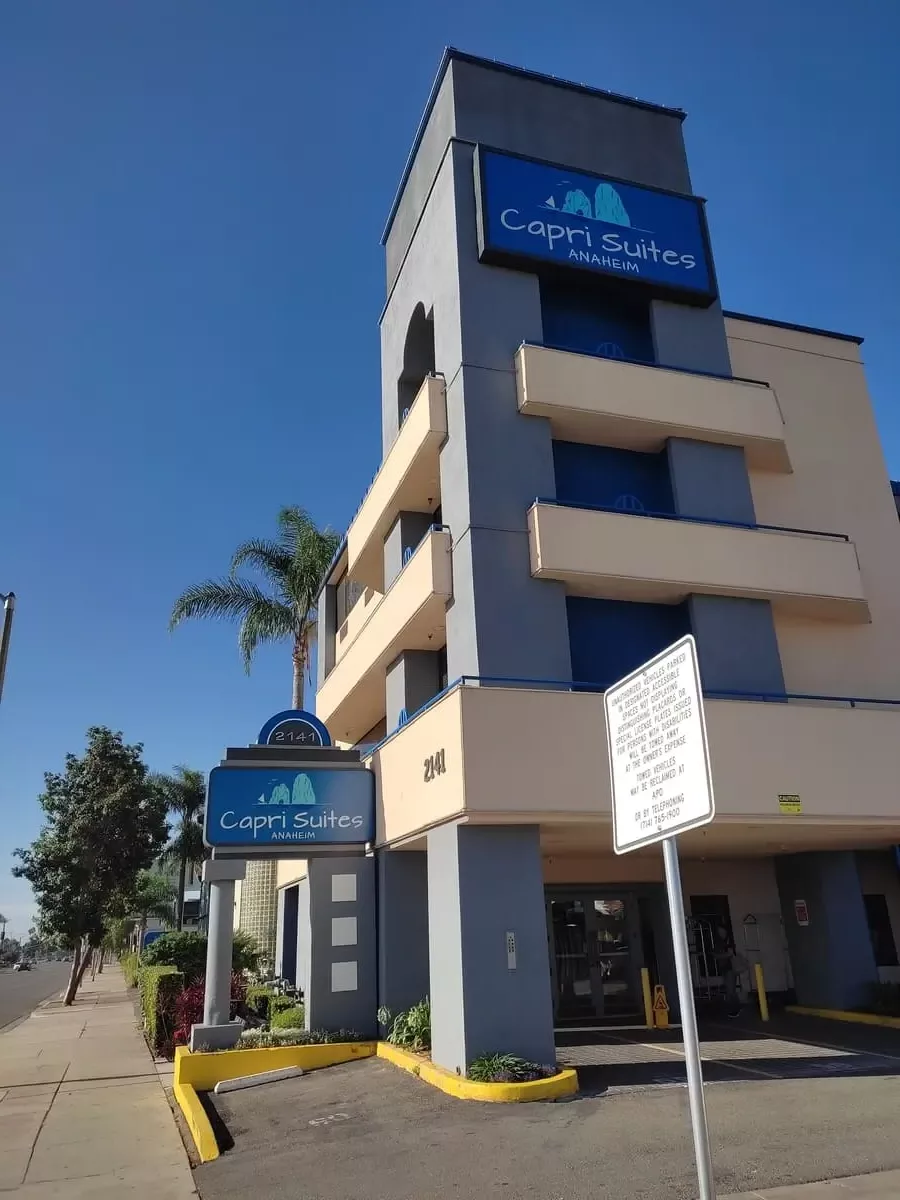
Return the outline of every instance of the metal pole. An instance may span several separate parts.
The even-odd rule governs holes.
[[[676,839],[672,837],[662,840],[667,892],[674,947],[676,971],[688,1086],[689,1101],[698,1179],[701,1200],[717,1200],[709,1141],[708,1126],[703,1085],[701,1060],[696,1018],[677,845]]]
[[[230,1017],[230,1005],[235,879],[210,880],[209,887],[209,904],[207,958],[204,1003],[204,1025],[227,1025]]]
[[[2,699],[3,687],[9,649],[15,603],[15,594],[12,592],[0,595],[4,602],[4,610],[2,630],[0,634],[0,699]]]

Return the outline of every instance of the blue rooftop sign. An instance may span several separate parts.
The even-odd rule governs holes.
[[[678,292],[708,305],[715,293],[701,200],[629,184],[479,147],[477,160],[479,213],[479,254],[485,262],[513,262],[536,259],[654,286],[661,291]]]
[[[207,845],[217,848],[252,848],[262,852],[274,850],[281,844],[302,843],[309,846],[367,843],[374,840],[374,777],[369,770],[358,766],[310,768],[219,766],[210,771],[204,822],[204,839]]]

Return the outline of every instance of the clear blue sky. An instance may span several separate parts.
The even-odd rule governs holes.
[[[524,0],[307,4],[294,0],[45,0],[4,6],[0,59],[0,590],[16,589],[20,602],[0,723],[0,908],[23,933],[32,909],[27,887],[8,876],[9,852],[37,833],[43,770],[59,768],[91,723],[106,723],[144,744],[152,767],[213,766],[225,745],[246,743],[290,695],[290,661],[284,649],[263,653],[250,680],[241,672],[231,627],[186,626],[170,637],[165,626],[173,598],[187,583],[223,571],[238,540],[270,531],[280,505],[300,502],[321,522],[344,528],[379,460],[378,316],[384,297],[380,233],[444,44],[688,110],[686,133],[695,190],[706,197],[722,295],[727,307],[865,335],[864,356],[890,470],[900,475],[900,429],[894,403],[900,364],[900,224],[896,214],[900,183],[900,7],[878,0],[732,5],[716,0],[651,0],[569,7]]]

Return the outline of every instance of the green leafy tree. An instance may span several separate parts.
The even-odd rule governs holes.
[[[170,619],[170,630],[188,619],[209,617],[239,622],[238,647],[248,674],[256,650],[263,643],[289,641],[292,646],[293,670],[293,708],[303,708],[304,677],[308,668],[316,624],[315,601],[327,569],[340,543],[339,535],[329,530],[320,531],[304,509],[286,506],[278,515],[278,539],[252,539],[240,545],[233,555],[229,576],[192,585],[176,600]],[[236,574],[244,566],[254,569],[264,578],[266,587]]]
[[[30,847],[14,851],[19,863],[12,872],[30,881],[38,902],[41,937],[50,938],[74,950],[71,974],[63,1002],[70,1006],[93,950],[100,946],[108,917],[122,895],[130,892],[139,871],[150,866],[164,844],[167,832],[165,799],[151,779],[142,758],[143,746],[125,744],[122,734],[101,726],[87,730],[87,749],[83,755],[67,754],[63,773],[45,773],[45,789],[39,798],[46,824]]]
[[[155,776],[155,781],[163,792],[170,815],[173,819],[169,840],[161,856],[163,864],[179,867],[175,923],[178,930],[182,930],[184,918],[184,894],[188,867],[198,867],[210,854],[203,841],[202,824],[205,795],[205,781],[202,773],[184,766],[177,766],[172,774]]]

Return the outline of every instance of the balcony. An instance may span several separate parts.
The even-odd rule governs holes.
[[[636,515],[605,509],[574,508],[537,500],[528,513],[532,576],[563,581],[571,593],[601,598],[677,604],[691,593],[766,599],[782,611],[813,618],[863,623],[870,619],[855,546],[843,536],[765,526],[751,527],[658,515]]]
[[[775,393],[767,384],[635,363],[526,344],[517,352],[516,365],[519,410],[524,414],[548,418],[554,438],[652,452],[661,450],[671,436],[743,447],[750,468],[784,472],[791,471],[783,420]]]
[[[603,696],[554,682],[464,679],[375,749],[369,760],[378,780],[378,841],[398,844],[415,842],[427,828],[448,819],[493,824],[539,824],[545,852],[576,855],[601,854],[612,859],[611,802],[607,769]],[[893,793],[883,782],[893,776],[893,748],[900,731],[900,701],[786,695],[778,703],[706,697],[705,709],[717,814],[714,824],[680,838],[686,856],[732,857],[799,850],[897,844],[900,839],[900,818]],[[421,763],[438,748],[444,749],[447,772],[425,783]],[[803,813],[785,816],[779,805],[780,794],[799,795]]]
[[[356,743],[385,715],[385,669],[404,650],[440,649],[446,638],[446,606],[452,595],[450,534],[437,526],[426,535],[386,594],[374,603],[362,608],[365,596],[354,607],[351,617],[360,609],[359,618],[348,631],[339,658],[316,695],[316,711],[337,740]]]
[[[387,454],[347,533],[348,569],[352,577],[377,592],[384,591],[383,540],[400,511],[432,513],[440,502],[439,449],[447,434],[445,387],[443,379],[429,376],[424,382],[396,439]]]

